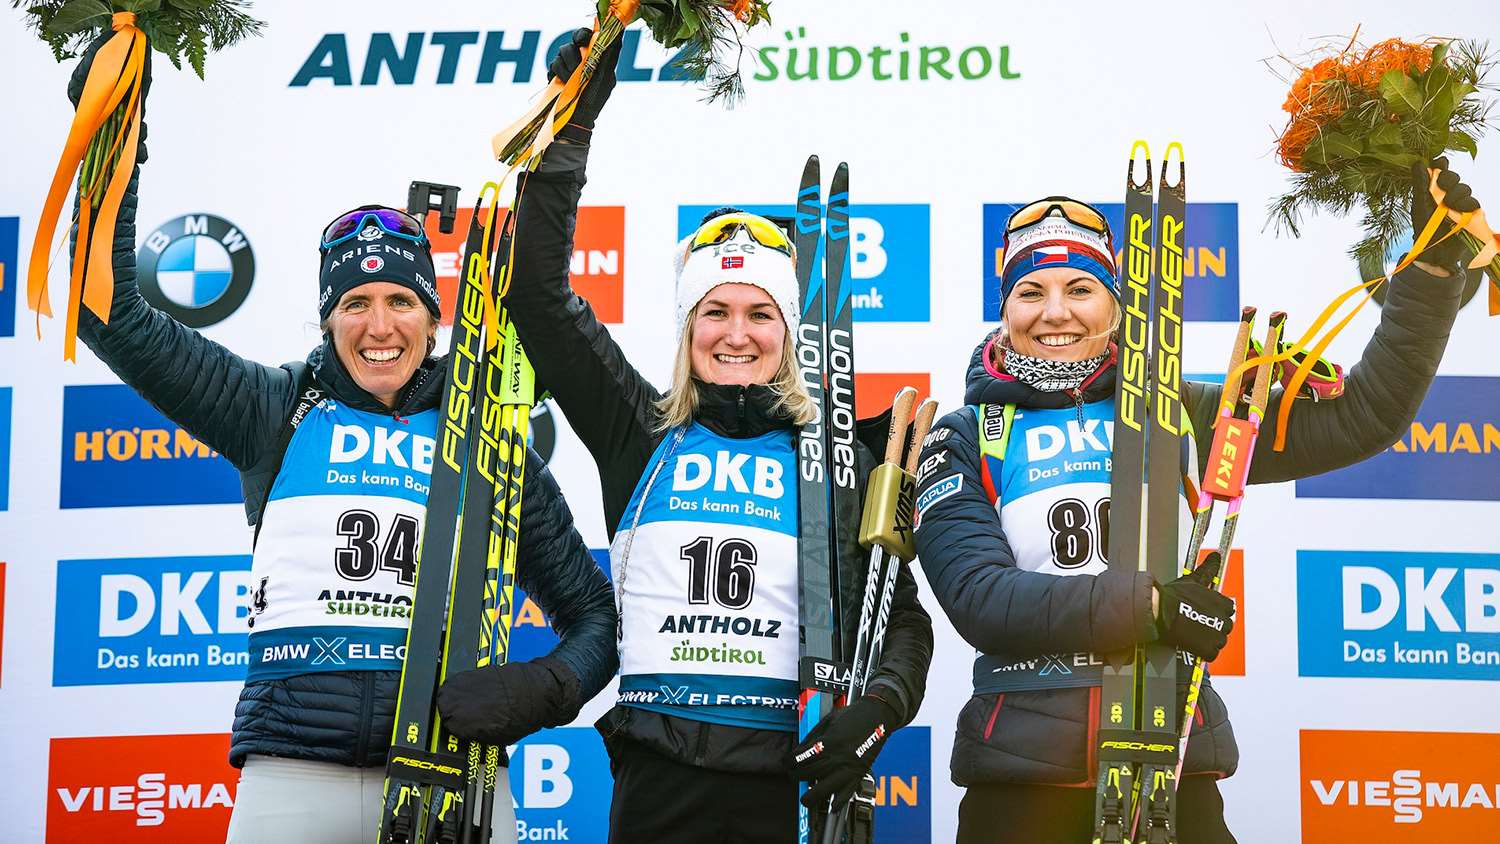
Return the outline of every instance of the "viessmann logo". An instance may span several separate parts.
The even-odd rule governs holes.
[[[1187,208],[1187,240],[1184,252],[1183,319],[1190,321],[1234,321],[1240,317],[1239,288],[1238,203],[1199,203],[1189,202]],[[1006,222],[1022,204],[984,204],[983,213],[983,312],[985,321],[1000,320],[999,279]],[[1117,253],[1117,266],[1122,243],[1124,211],[1122,203],[1095,203],[1109,221]]]
[[[1302,841],[1306,844],[1343,844],[1350,841],[1421,842],[1495,841],[1500,831],[1500,773],[1494,761],[1500,757],[1500,735],[1471,733],[1367,732],[1305,730],[1300,733]]]
[[[1374,457],[1338,471],[1296,481],[1297,497],[1338,498],[1367,498],[1500,501],[1500,377],[1436,377],[1416,417],[1393,446]]]
[[[290,80],[289,88],[317,84],[375,86],[381,85],[526,83],[545,78],[547,64],[572,34],[572,29],[552,36],[543,51],[541,30],[408,32],[401,37],[389,32],[324,34],[311,50]],[[858,45],[829,43],[800,25],[773,34],[758,29],[751,38],[773,41],[746,54],[742,69],[744,78],[753,82],[810,83],[856,80],[871,82],[933,82],[1011,81],[1022,78],[1010,45],[935,43],[906,31],[892,32],[880,43]],[[666,54],[636,27],[623,34],[616,76],[621,82],[690,81],[700,78],[684,66],[687,48]],[[508,72],[508,81],[499,77],[503,65]]]
[[[850,206],[848,261],[845,281],[852,293],[853,314],[856,321],[907,322],[926,322],[930,317],[930,269],[931,219],[930,206],[925,204],[877,204]],[[722,205],[684,205],[678,209],[678,240],[695,231],[704,215]],[[795,209],[790,205],[726,203],[760,215],[791,218]],[[816,277],[820,277],[823,267],[822,248],[813,257]]]
[[[227,556],[61,560],[56,568],[58,604],[55,614],[53,684],[59,686],[243,680],[248,663],[247,640],[252,586],[249,555]]]
[[[625,238],[625,210],[623,206],[584,206],[579,208],[574,236],[574,248],[570,263],[570,278],[574,291],[588,301],[601,321],[608,323],[623,322]],[[471,206],[457,208],[453,232],[445,234],[439,230],[437,213],[430,213],[426,221],[427,233],[432,243],[434,266],[442,307],[441,324],[452,325],[465,243],[473,213]],[[503,211],[496,225],[506,218]]]
[[[227,764],[229,737],[226,733],[193,735],[57,738],[50,741],[46,819],[46,842],[108,841],[113,842],[222,841],[227,831],[238,782],[238,772]]]
[[[60,508],[77,508],[152,505],[230,503],[243,501],[237,472],[227,460],[171,422],[125,385],[87,385],[64,387],[60,498]]]

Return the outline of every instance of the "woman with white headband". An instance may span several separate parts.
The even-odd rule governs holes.
[[[611,841],[696,842],[717,840],[782,844],[796,839],[798,786],[792,773],[798,698],[797,428],[816,419],[817,409],[796,374],[792,339],[800,313],[793,244],[779,227],[762,217],[728,208],[713,212],[676,250],[676,352],[671,385],[661,392],[639,374],[586,303],[569,286],[569,262],[589,140],[595,118],[614,84],[614,58],[605,56],[569,125],[526,181],[517,224],[509,311],[543,382],[597,462],[610,532],[612,569],[622,613],[619,644],[622,661],[618,703],[597,724],[611,756],[615,782],[611,815]],[[818,776],[806,795],[810,806],[849,794],[891,733],[911,720],[921,703],[931,651],[931,621],[918,604],[915,580],[903,570],[896,591],[885,649],[865,695],[824,720],[817,735]],[[853,538],[838,553],[844,606],[857,606],[866,563]],[[555,75],[567,76],[589,34],[583,29],[552,66]],[[854,641],[855,611],[844,613],[845,643]],[[875,465],[869,449],[861,448],[862,475]]]

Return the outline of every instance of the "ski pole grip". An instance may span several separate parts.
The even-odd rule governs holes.
[[[1268,400],[1273,364],[1264,364],[1257,369],[1251,400],[1251,412],[1263,418]],[[1281,339],[1282,329],[1287,315],[1280,311],[1271,314],[1264,349],[1271,350],[1277,349]]]
[[[915,389],[909,386],[901,389],[894,397],[891,412],[891,418],[883,463],[901,464],[901,450],[917,394]]]
[[[1242,309],[1241,317],[1232,349],[1223,390],[1221,396],[1220,415],[1232,415],[1241,398],[1241,375],[1238,371],[1247,357],[1249,346],[1250,336],[1257,310],[1254,306],[1247,306]]]
[[[912,427],[907,456],[906,467],[907,474],[915,475],[922,443],[934,422],[937,408],[937,402],[929,397],[918,409],[915,421]]]

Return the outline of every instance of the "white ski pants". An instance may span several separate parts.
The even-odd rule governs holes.
[[[376,840],[383,797],[384,767],[358,768],[329,763],[250,755],[241,772],[226,844],[370,844]],[[506,767],[498,770],[492,844],[516,844],[516,826]]]

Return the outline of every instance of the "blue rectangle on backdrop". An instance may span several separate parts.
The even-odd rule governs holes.
[[[1183,297],[1184,319],[1188,321],[1222,322],[1239,320],[1240,315],[1239,295],[1240,279],[1239,266],[1238,203],[1198,203],[1188,202],[1186,219],[1187,233]],[[983,211],[983,314],[986,321],[1000,321],[999,270],[1006,221],[1023,203],[984,204]],[[1123,230],[1124,203],[1093,203],[1107,218],[1115,235],[1116,260],[1119,264],[1121,242],[1118,233]]]
[[[247,555],[62,560],[57,564],[53,670],[54,686],[99,685],[243,680],[246,674],[251,557]]]
[[[1478,680],[1500,680],[1500,554],[1322,550],[1297,551],[1298,662],[1300,676]]]
[[[927,204],[870,204],[850,206],[850,231],[848,279],[853,298],[853,316],[856,321],[879,322],[924,322],[930,319],[930,271],[931,211]],[[722,205],[683,205],[678,209],[678,240],[696,231],[704,215]],[[741,204],[734,206],[750,212],[768,216],[793,217],[795,209],[791,204]],[[813,258],[816,262],[815,278],[821,278],[823,263],[820,250]]]
[[[1500,501],[1500,377],[1443,376],[1435,378],[1415,419],[1391,448],[1353,466],[1295,482],[1296,496],[1306,498],[1360,498]]]
[[[125,385],[85,385],[64,387],[61,457],[60,508],[77,508],[156,505],[236,503],[243,500],[237,471],[228,461],[188,435]]]
[[[14,337],[17,298],[22,282],[18,257],[19,217],[0,217],[0,337]]]
[[[7,510],[10,479],[10,457],[13,425],[12,418],[13,401],[11,387],[0,387],[0,512]]]
[[[542,611],[523,589],[517,586],[513,598],[514,610],[510,639],[509,661],[516,662],[534,659],[548,654],[557,645],[559,640]],[[590,552],[604,573],[606,579],[610,579],[609,549],[591,549]]]

